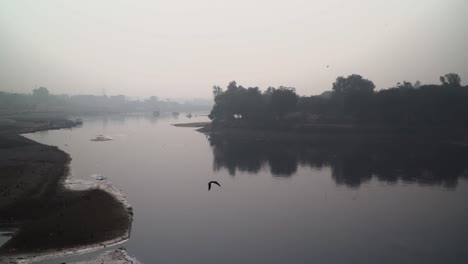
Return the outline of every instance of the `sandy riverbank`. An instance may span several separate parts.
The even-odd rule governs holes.
[[[129,205],[110,192],[102,188],[92,188],[78,191],[67,188],[62,184],[68,175],[70,156],[56,147],[43,145],[20,136],[19,134],[43,130],[65,128],[75,126],[74,122],[58,117],[43,117],[20,116],[22,117],[0,117],[0,229],[17,230],[9,241],[0,247],[0,262],[10,259],[54,254],[73,251],[90,247],[102,246],[124,240],[128,238],[133,214]]]
[[[125,249],[123,248],[118,248],[120,249],[113,250],[105,253],[92,260],[88,261],[74,263],[77,264],[131,264],[140,264],[140,263],[136,258],[129,256]]]

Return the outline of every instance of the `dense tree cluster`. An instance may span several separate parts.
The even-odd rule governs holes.
[[[278,87],[280,88],[269,87],[263,94],[258,87],[252,87],[246,88],[239,86],[233,80],[228,86],[225,92],[218,86],[213,86],[213,91],[215,104],[209,116],[211,119],[228,121],[232,121],[236,119],[241,119],[246,122],[274,120],[283,117],[286,113],[294,111],[296,108],[299,96],[295,93],[295,88],[285,87]]]
[[[459,75],[452,73],[440,77],[441,85],[422,85],[419,81],[413,84],[405,81],[391,88],[375,91],[375,86],[373,82],[355,74],[345,77],[338,77],[333,84],[332,89],[317,96],[298,96],[293,88],[289,87],[269,88],[263,92],[257,87],[244,88],[238,85],[234,81],[230,83],[225,91],[218,86],[214,87],[213,91],[215,104],[209,116],[213,121],[232,122],[251,124],[316,123],[385,124],[403,126],[426,125],[451,126],[468,126],[468,86],[462,86]]]

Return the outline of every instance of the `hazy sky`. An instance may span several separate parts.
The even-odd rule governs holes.
[[[448,72],[455,72],[461,75],[463,83],[468,84],[468,0],[286,0],[282,1],[268,0],[155,0],[151,1],[121,0],[10,0],[0,0],[0,91],[29,92],[35,85],[48,87],[53,93],[81,93],[102,94],[103,89],[109,94],[125,94],[135,96],[157,95],[161,97],[210,97],[213,84],[225,86],[232,79],[245,86],[258,86],[262,88],[282,85],[296,87],[299,94],[312,95],[329,89],[337,76],[357,73],[374,81],[378,88],[386,88],[402,80],[438,83],[438,76]]]

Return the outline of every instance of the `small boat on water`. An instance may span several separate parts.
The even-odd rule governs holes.
[[[113,138],[106,136],[102,135],[98,135],[93,139],[90,140],[93,141],[108,141],[113,140]]]
[[[192,114],[188,113],[190,114],[186,115],[186,117],[191,118],[192,118]]]

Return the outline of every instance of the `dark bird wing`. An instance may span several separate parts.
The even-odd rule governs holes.
[[[212,189],[211,188],[211,185],[214,184],[218,185],[220,187],[222,186],[216,181],[210,181],[208,184],[208,190]]]

